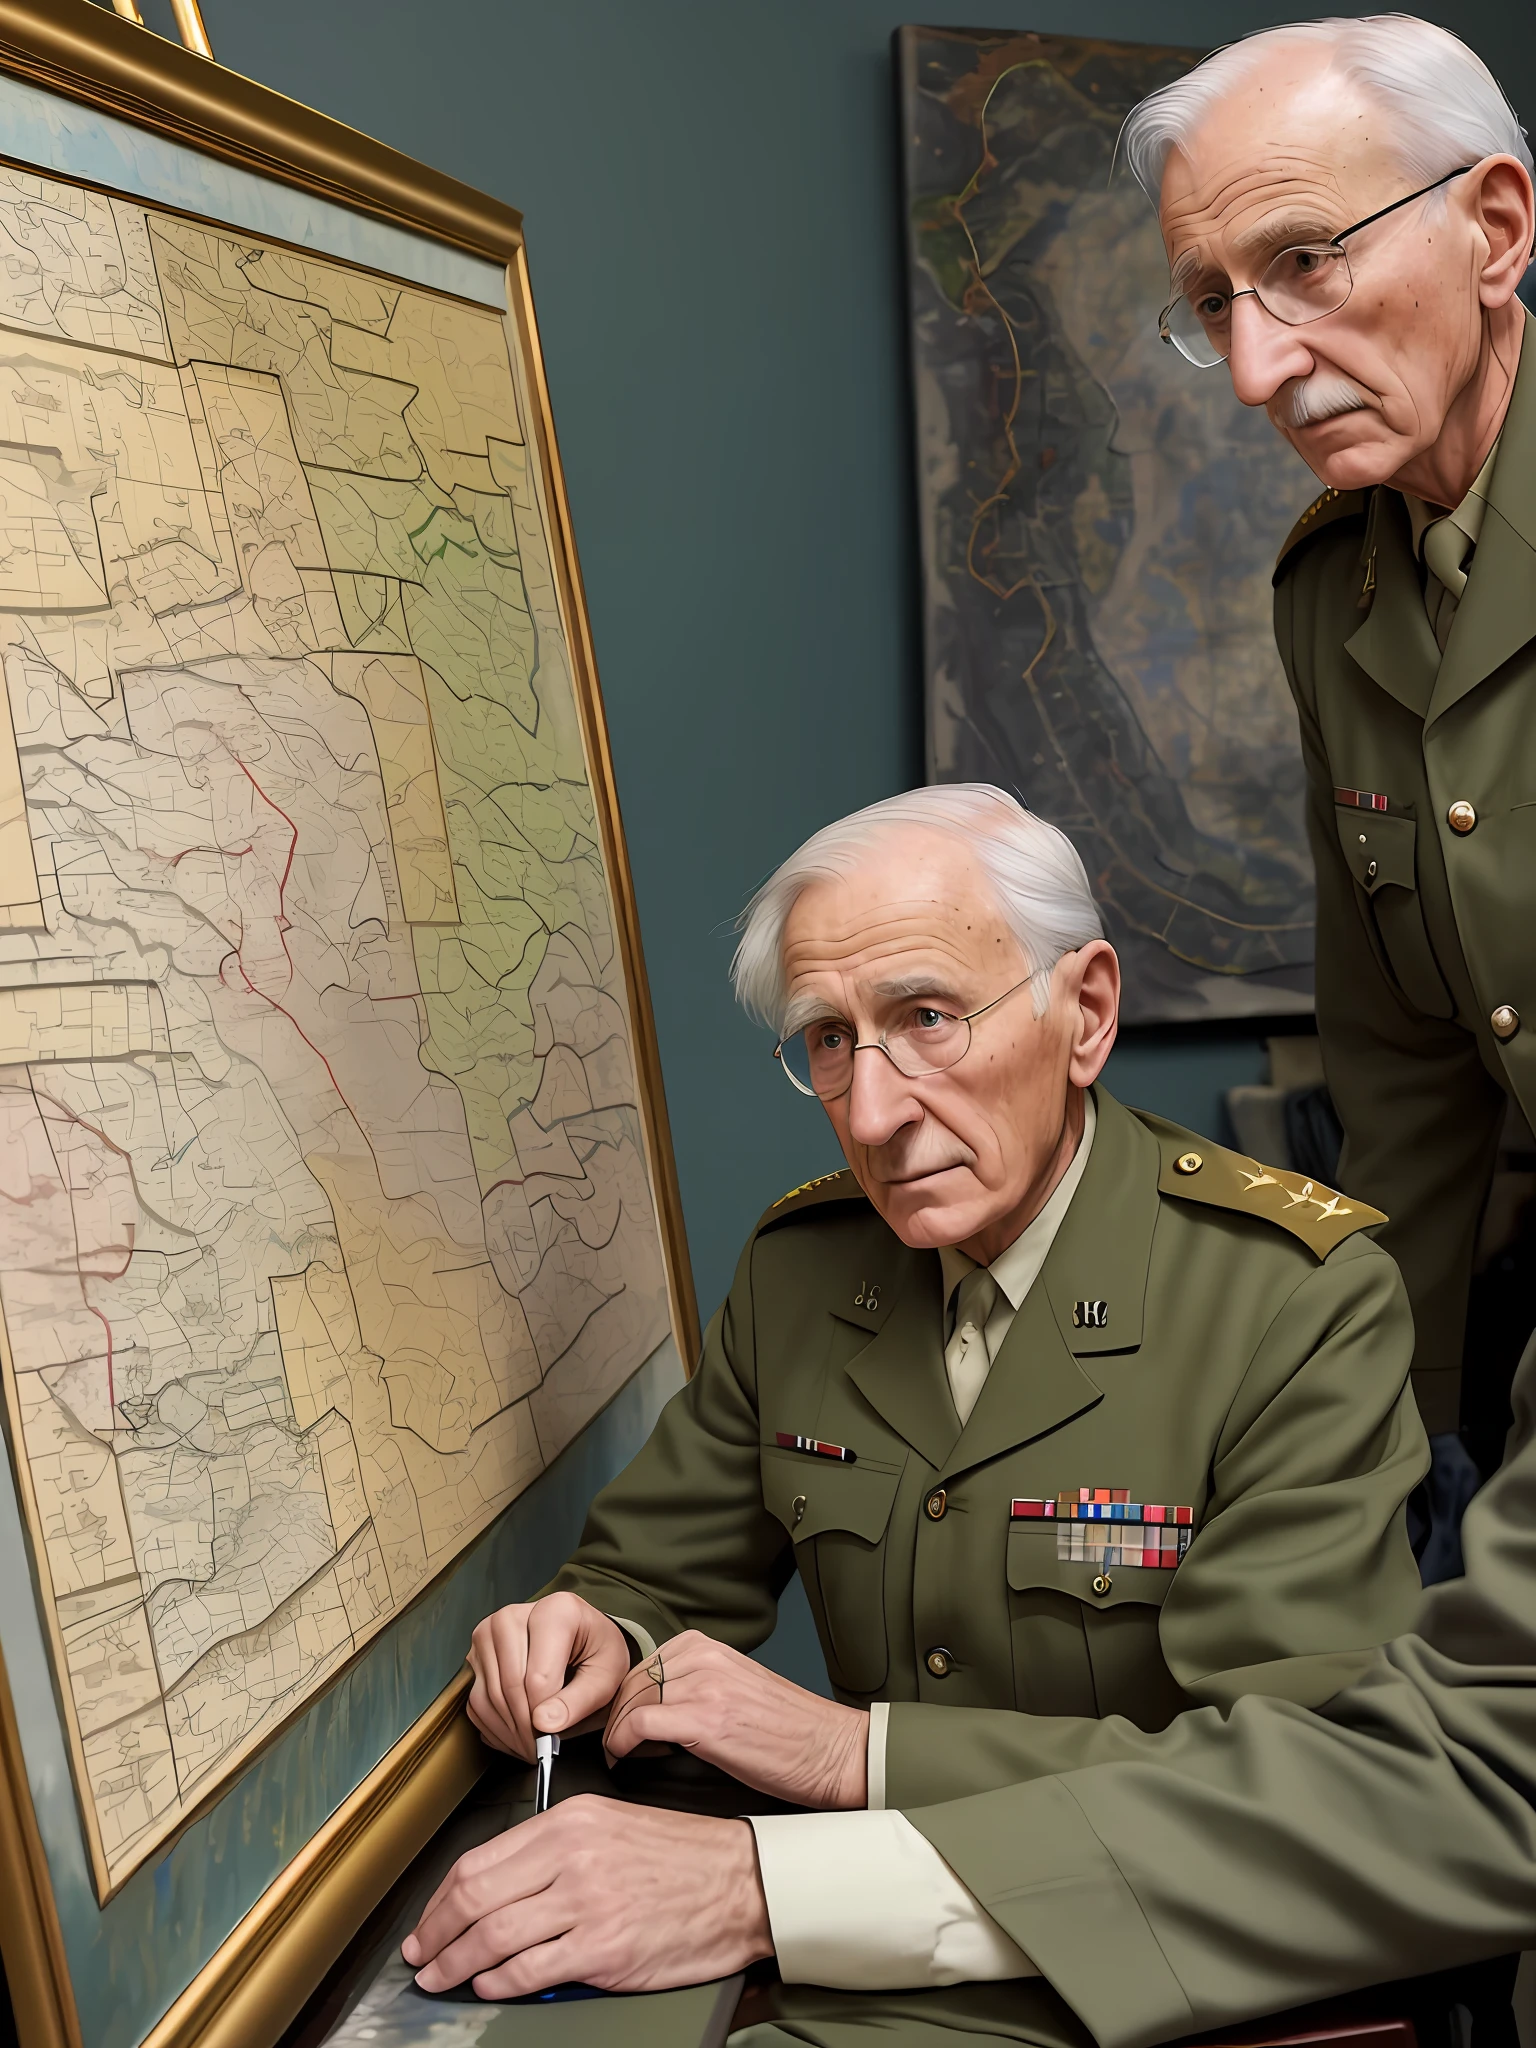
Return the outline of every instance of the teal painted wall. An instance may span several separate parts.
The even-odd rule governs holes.
[[[921,710],[901,308],[890,32],[904,20],[997,25],[1206,45],[1310,9],[1232,0],[1038,0],[1028,8],[940,0],[604,0],[202,0],[219,59],[522,208],[628,828],[701,1306],[711,1312],[755,1215],[784,1189],[835,1162],[829,1132],[771,1071],[766,1040],[733,1011],[725,982],[732,919],[755,883],[808,832],[838,814],[922,779]],[[1221,1090],[1260,1071],[1255,1035],[1235,1029],[1205,1040],[1150,1038],[1117,1053],[1111,1085],[1215,1136]],[[1536,30],[1529,0],[1462,0],[1428,10],[1481,49],[1517,104],[1536,109]]]

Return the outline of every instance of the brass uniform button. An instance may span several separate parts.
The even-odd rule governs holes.
[[[925,1500],[925,1511],[934,1522],[944,1517],[947,1507],[947,1493],[945,1488],[941,1487],[934,1490]]]
[[[803,1517],[807,1506],[807,1497],[802,1494],[794,1497],[792,1504],[792,1512],[793,1522],[796,1527]]]
[[[1378,871],[1378,864],[1374,859],[1368,863],[1366,870],[1367,879],[1374,879]]]
[[[1497,1007],[1491,1012],[1490,1023],[1497,1038],[1505,1042],[1514,1036],[1520,1027],[1520,1019],[1518,1011],[1512,1006],[1505,1004]]]
[[[1473,805],[1464,799],[1453,802],[1448,808],[1447,819],[1453,831],[1460,835],[1465,835],[1471,832],[1477,824],[1477,814]]]
[[[1179,1156],[1174,1163],[1175,1171],[1183,1175],[1191,1175],[1200,1171],[1203,1166],[1203,1157],[1198,1152],[1190,1151]]]
[[[1092,1592],[1101,1597],[1109,1592],[1112,1586],[1112,1580],[1107,1574],[1099,1573],[1091,1582]]]
[[[947,1676],[952,1668],[952,1657],[944,1648],[936,1648],[927,1653],[925,1660],[926,1668],[933,1677],[941,1679]]]

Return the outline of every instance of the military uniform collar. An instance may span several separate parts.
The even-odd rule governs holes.
[[[1098,1116],[1091,1089],[1084,1094],[1084,1128],[1074,1157],[1044,1206],[1017,1239],[992,1261],[988,1270],[1015,1312],[1022,1306],[1038,1276],[1080,1184],[1092,1150]],[[957,1247],[942,1247],[939,1252],[946,1305],[965,1275],[976,1268],[976,1262]]]
[[[1402,494],[1409,518],[1413,549],[1416,557],[1422,562],[1424,557],[1424,538],[1429,529],[1443,518],[1453,519],[1475,548],[1479,539],[1503,433],[1496,439],[1478,474],[1458,505],[1450,511],[1406,491]]]
[[[1099,1084],[1093,1092],[1097,1115],[1094,1141],[1075,1197],[1066,1208],[1037,1280],[1021,1304],[986,1378],[972,1414],[944,1460],[942,1474],[954,1474],[994,1458],[1061,1425],[1103,1399],[1101,1388],[1079,1361],[1094,1354],[1135,1350],[1141,1343],[1151,1244],[1159,1207],[1160,1152],[1156,1139]]]

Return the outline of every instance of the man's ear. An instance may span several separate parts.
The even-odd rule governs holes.
[[[1503,154],[1484,160],[1470,176],[1466,203],[1487,244],[1488,253],[1480,269],[1479,294],[1482,305],[1492,310],[1504,307],[1514,295],[1530,260],[1536,231],[1536,208],[1531,175],[1517,159]]]
[[[1121,979],[1117,955],[1110,943],[1099,939],[1078,950],[1074,957],[1077,983],[1075,1024],[1067,1074],[1072,1085],[1084,1089],[1098,1078],[1117,1037]]]

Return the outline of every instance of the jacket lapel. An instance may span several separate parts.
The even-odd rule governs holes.
[[[950,1451],[940,1476],[946,1479],[998,1457],[1064,1423],[1102,1399],[1102,1393],[1073,1356],[1056,1321],[1046,1288],[1038,1281],[1018,1312],[991,1368],[969,1420]],[[1083,1196],[1081,1187],[1073,1207]]]
[[[1502,433],[1488,503],[1466,591],[1455,617],[1428,713],[1429,722],[1441,716],[1536,635],[1536,359],[1536,321],[1528,316],[1519,364]]]
[[[1152,1237],[1158,1212],[1159,1148],[1145,1129],[1100,1086],[1094,1090],[1098,1119],[1095,1141],[1084,1175],[1036,1282],[1014,1319],[966,1426],[948,1455],[944,1477],[993,1459],[1063,1424],[1103,1399],[1102,1391],[1079,1362],[1079,1356],[1135,1349],[1140,1343]],[[1074,1311],[1102,1302],[1106,1321],[1074,1324]]]
[[[1061,1225],[1036,1287],[1048,1294],[1057,1327],[1070,1352],[1077,1356],[1132,1351],[1141,1345],[1152,1239],[1160,1208],[1161,1150],[1155,1137],[1101,1085],[1094,1090],[1098,1121],[1094,1146],[1082,1184]],[[1090,1311],[1097,1306],[1102,1322]]]
[[[1428,620],[1412,544],[1411,524],[1400,494],[1386,489],[1374,492],[1363,557],[1362,578],[1373,571],[1376,588],[1370,610],[1345,645],[1347,653],[1385,691],[1420,718],[1427,716],[1442,658]]]
[[[943,1307],[940,1262],[936,1252],[910,1253],[910,1265],[900,1285],[900,1295],[875,1336],[846,1369],[846,1376],[881,1417],[931,1466],[940,1468],[961,1430],[943,1366]]]

